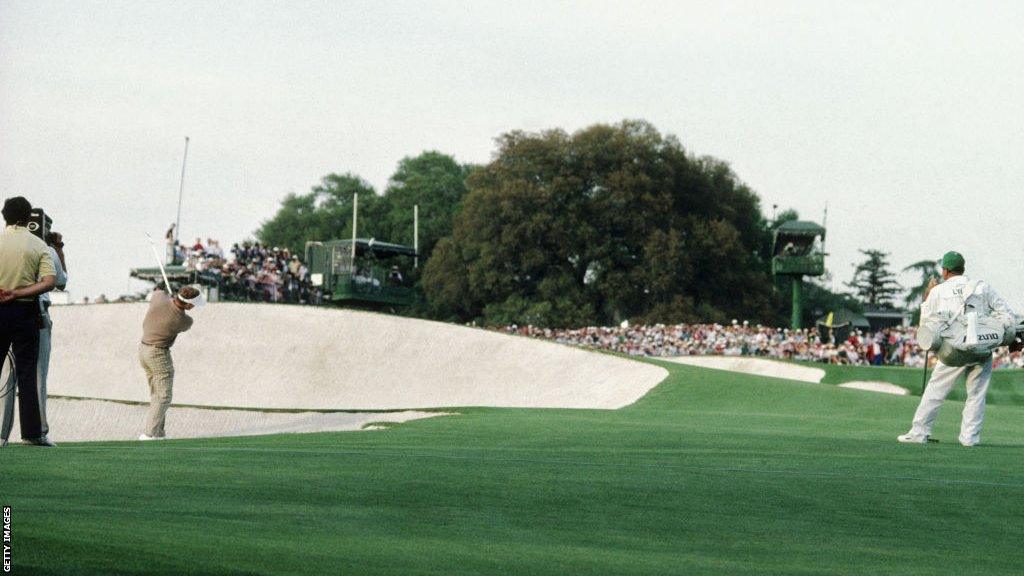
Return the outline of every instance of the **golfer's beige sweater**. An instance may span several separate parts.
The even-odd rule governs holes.
[[[177,308],[167,294],[160,290],[154,290],[148,310],[143,323],[143,332],[142,343],[151,346],[161,348],[169,348],[173,345],[178,334],[187,330],[191,327],[193,320],[183,311]]]

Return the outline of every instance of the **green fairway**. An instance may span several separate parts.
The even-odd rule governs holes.
[[[461,409],[460,415],[410,422],[386,431],[137,443],[67,444],[53,450],[14,446],[0,452],[0,504],[12,507],[14,573],[66,575],[445,574],[752,574],[1020,574],[1024,565],[1024,406],[991,405],[981,447],[966,449],[956,443],[961,404],[948,402],[935,429],[940,445],[900,445],[894,438],[908,428],[917,399],[660,363],[671,372],[667,380],[634,405],[617,411],[569,410]]]

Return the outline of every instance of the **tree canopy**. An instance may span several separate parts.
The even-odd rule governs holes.
[[[258,240],[302,253],[306,242],[351,237],[352,196],[359,192],[359,236],[403,244],[413,244],[413,206],[419,205],[420,269],[407,272],[425,298],[405,313],[445,320],[528,324],[565,327],[617,323],[626,318],[638,322],[725,322],[735,317],[780,326],[788,315],[788,285],[770,275],[772,229],[799,216],[785,209],[771,223],[763,217],[758,196],[722,160],[688,153],[674,136],[661,134],[646,121],[624,121],[613,125],[597,124],[571,134],[559,129],[539,132],[513,131],[500,136],[491,162],[483,166],[463,165],[441,152],[429,151],[401,160],[381,195],[355,173],[329,174],[307,194],[288,194],[274,216],[257,230]],[[812,320],[823,309],[853,302],[817,284],[810,288],[804,316]]]
[[[689,155],[673,136],[663,136],[646,121],[627,121],[614,125],[595,125],[572,134],[559,130],[531,133],[516,131],[500,136],[494,160],[471,175],[462,211],[456,216],[451,236],[440,240],[424,272],[424,288],[437,316],[467,320],[481,318],[488,323],[527,323],[566,326],[617,322],[625,318],[666,322],[724,320],[732,316],[764,320],[776,315],[772,286],[764,259],[766,229],[757,196],[741,182],[723,161]]]
[[[419,204],[420,254],[427,258],[438,239],[450,233],[453,217],[466,193],[465,180],[472,167],[460,165],[451,157],[434,151],[428,151],[414,157],[407,157],[401,160],[383,195],[378,195],[370,184],[354,174],[329,174],[307,194],[286,196],[274,217],[264,222],[255,235],[264,244],[284,246],[297,253],[302,253],[306,241],[346,238],[351,237],[353,195],[359,193],[359,208],[358,235],[395,243],[413,245],[413,206]]]
[[[293,193],[286,196],[274,217],[264,222],[256,233],[257,239],[265,244],[286,247],[293,252],[300,254],[304,251],[306,241],[344,238],[351,235],[353,199],[355,193],[359,194],[361,220],[359,225],[362,235],[371,236],[380,223],[380,219],[373,217],[379,210],[378,199],[371,185],[357,176],[347,173],[326,175],[308,194],[298,195]]]
[[[423,261],[429,258],[438,240],[451,234],[453,217],[458,211],[466,192],[466,178],[473,168],[469,165],[460,165],[450,156],[434,151],[427,151],[415,157],[407,157],[401,160],[384,193],[384,209],[382,215],[382,224],[388,235],[387,241],[410,245],[414,243],[413,206],[419,205],[419,251]]]

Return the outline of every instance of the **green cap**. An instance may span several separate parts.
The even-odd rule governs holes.
[[[955,251],[950,251],[945,253],[941,261],[941,268],[948,270],[956,270],[964,268],[965,264],[965,259],[961,254]]]

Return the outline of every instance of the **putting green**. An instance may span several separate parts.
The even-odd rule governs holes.
[[[821,383],[835,384],[861,380],[871,380],[888,382],[905,388],[912,394],[920,396],[924,374],[922,368],[910,368],[895,366],[840,366],[801,362],[801,365],[820,367],[826,371]],[[988,394],[988,403],[1024,406],[1024,370],[1012,369],[1000,369],[994,371]],[[949,399],[963,401],[966,395],[961,376],[961,383],[951,392]]]
[[[461,415],[410,422],[384,432],[295,435],[140,443],[67,444],[53,450],[15,446],[0,452],[0,504],[12,506],[14,574],[750,574],[1019,574],[1024,561],[1024,468],[1019,464],[1024,444],[1024,407],[996,404],[989,409],[982,446],[967,450],[955,442],[960,406],[950,402],[941,413],[935,433],[943,442],[926,446],[897,444],[894,436],[906,430],[917,399],[661,363],[671,376],[634,405],[618,410],[516,409],[460,409]]]

